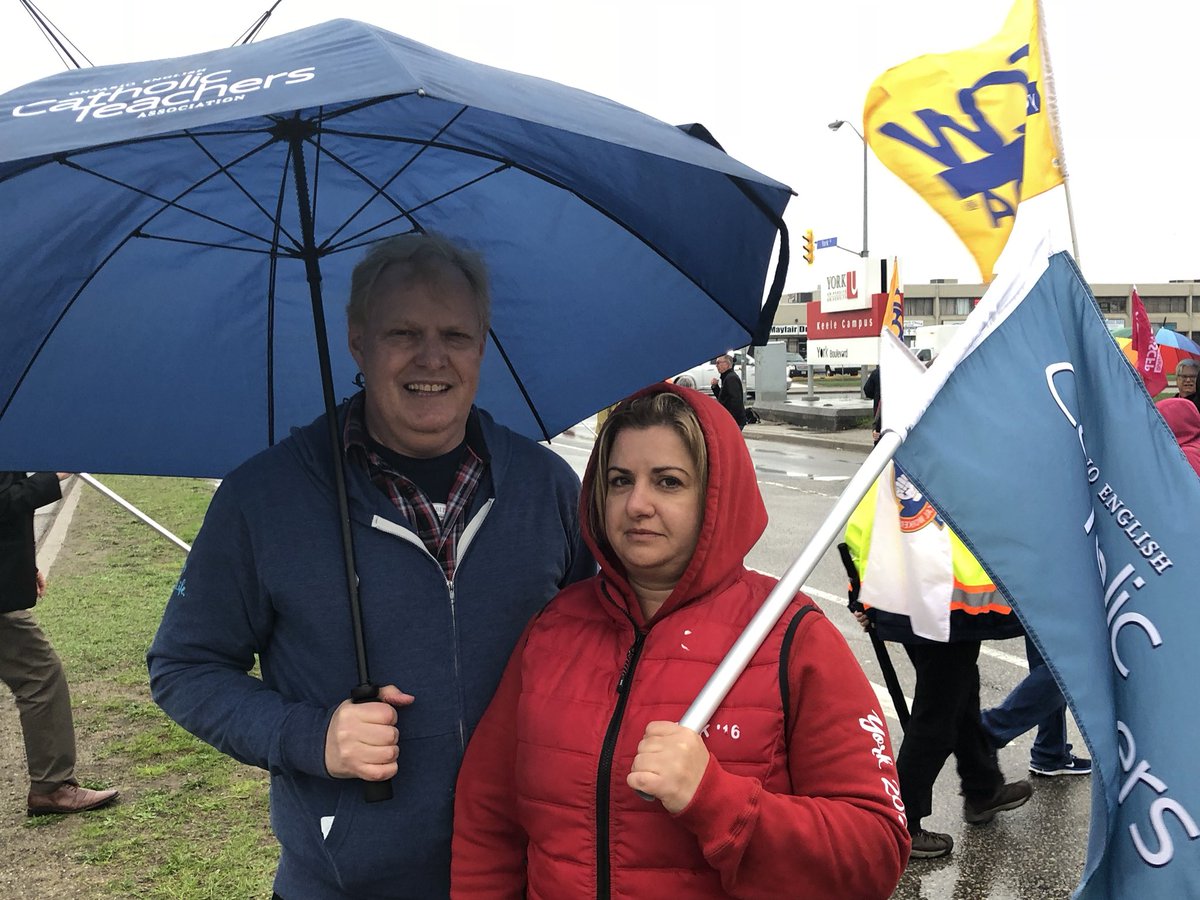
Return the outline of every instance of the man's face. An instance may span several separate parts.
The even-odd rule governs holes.
[[[1177,385],[1180,395],[1187,396],[1196,393],[1197,389],[1197,370],[1192,368],[1185,368],[1177,371],[1176,378]]]
[[[374,439],[393,450],[410,457],[427,458],[449,452],[462,441],[468,416],[476,394],[486,338],[480,326],[477,306],[466,278],[457,271],[442,272],[431,282],[406,279],[406,266],[394,265],[385,269],[375,284],[363,323],[349,323],[349,348],[365,378],[365,408],[367,429]]]
[[[731,368],[730,364],[727,358],[723,357],[718,357],[715,362],[715,365],[719,373],[723,374]]]

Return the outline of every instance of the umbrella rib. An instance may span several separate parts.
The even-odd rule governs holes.
[[[31,356],[21,374],[16,380],[11,393],[0,409],[0,419],[5,415],[9,407],[18,394],[25,379],[53,334],[87,287],[99,274],[107,264],[134,236],[132,232],[120,241],[114,247],[83,281],[55,319]]]
[[[112,177],[80,165],[73,160],[61,158],[60,163],[66,166],[109,182],[132,192],[149,198],[168,207],[173,208],[243,235],[253,240],[264,244],[268,243],[264,238],[236,226],[183,205],[174,200],[160,197],[150,192]],[[212,173],[191,186],[178,196],[183,197],[195,190],[218,173]],[[164,210],[159,208],[151,218],[157,217]]]
[[[489,333],[494,344],[534,419],[545,440],[549,441],[551,437],[533,401],[504,348],[503,344],[493,329],[489,329]]]
[[[333,153],[325,151],[329,158],[340,165],[348,172],[361,180],[375,191],[371,198],[350,216],[343,225],[325,239],[321,247],[322,251],[330,253],[339,251],[369,234],[403,219],[407,219],[417,231],[425,230],[412,218],[413,214],[430,205],[438,202],[455,193],[509,168],[503,161],[495,168],[446,191],[411,208],[406,208],[388,193],[386,189],[403,171],[398,172],[382,186],[377,186],[368,177]],[[339,244],[331,244],[332,240],[354,220],[373,199],[381,196],[398,211],[398,215],[351,235]]]
[[[324,122],[350,114],[403,97],[413,95],[416,91],[409,91],[371,98],[343,106],[329,112],[325,112],[324,107],[320,108],[316,122],[323,128]]]
[[[226,245],[204,244],[200,242],[144,233],[143,229],[162,212],[161,208],[152,213],[141,223],[118,242],[114,247],[82,282],[55,319],[13,385],[13,390],[0,408],[0,418],[6,413],[50,338],[76,302],[91,283],[100,273],[111,259],[134,237],[194,244],[225,250],[238,250],[242,252],[261,253],[265,251],[248,248],[234,248]],[[160,198],[80,165],[64,156],[55,156],[55,161],[61,164],[149,197],[170,207],[182,209],[187,212],[194,212],[171,201]],[[180,197],[184,196],[214,175],[210,175],[188,188]],[[264,144],[241,158],[245,159],[270,144]],[[247,235],[257,240],[255,235]],[[210,218],[198,213],[203,218]]]
[[[262,255],[271,255],[273,250],[243,247],[233,247],[228,245],[151,233],[145,231],[140,228],[131,233],[131,237],[135,237],[207,248],[211,249],[232,251]]]
[[[339,234],[345,229],[381,194],[404,215],[404,207],[386,193],[389,186],[408,170],[431,145],[425,144],[399,168],[387,181],[378,186],[356,169],[331,151],[324,151],[331,159],[372,188],[374,192],[334,231],[322,243],[323,248],[332,244]],[[464,106],[439,128],[432,140],[436,140],[466,111]],[[323,147],[317,143],[317,158],[319,163]],[[323,129],[317,132],[318,142],[323,133]]]
[[[375,231],[388,226],[401,219],[407,219],[412,223],[415,229],[423,232],[425,230],[413,217],[417,212],[483,180],[509,168],[502,164],[496,168],[456,187],[450,189],[407,210],[399,205],[395,200],[384,192],[383,196],[400,210],[400,214],[349,237],[341,243],[330,248],[328,252],[338,252],[347,248],[348,244],[358,240]]]
[[[419,144],[495,161],[532,177],[571,195],[600,215],[612,222],[656,255],[705,296],[750,335],[754,334],[757,322],[747,323],[742,321],[728,305],[717,298],[697,280],[693,274],[677,263],[657,245],[626,222],[576,190],[556,179],[513,160],[477,149],[458,145],[405,137],[325,129],[328,133],[342,137],[398,143]],[[730,176],[730,180],[745,195],[745,190]],[[747,198],[762,213],[762,208],[753,199]]]
[[[268,446],[274,446],[275,430],[274,383],[274,326],[279,246],[279,237],[282,229],[281,220],[290,165],[285,164],[282,168],[280,185],[277,198],[276,214],[274,218],[276,225],[272,237],[269,272],[267,306],[266,341],[266,373]],[[291,155],[290,149],[286,160],[290,163]]]
[[[31,161],[23,167],[14,169],[0,176],[0,184],[17,177],[23,176],[37,169],[55,162],[62,163],[77,156],[108,150],[117,147],[132,147],[140,144],[161,142],[178,138],[181,133],[176,132],[165,135],[158,135],[83,147],[58,153]],[[229,136],[262,134],[261,127],[250,129],[217,129],[200,132],[205,136]],[[262,146],[267,146],[272,142],[268,142]],[[257,152],[261,147],[250,153]]]
[[[208,150],[195,135],[190,132],[185,132],[195,145],[210,161],[216,167],[218,172],[224,175],[268,221],[272,221],[275,228],[281,229],[282,225],[277,216],[273,220],[270,214],[230,171],[229,167],[219,162],[217,158]],[[250,153],[234,161],[231,165],[235,165],[243,161],[252,154],[259,152],[274,143],[273,141],[265,143]],[[298,245],[297,241],[286,229],[282,229],[293,245]]]
[[[320,126],[316,132],[316,150],[313,169],[313,183],[311,193],[311,206],[313,221],[316,222],[318,218],[318,192],[320,177],[322,149],[322,136]],[[319,122],[324,107],[319,107],[315,119]]]

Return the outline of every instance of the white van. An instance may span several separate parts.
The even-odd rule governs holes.
[[[916,328],[912,348],[915,355],[922,361],[927,363],[936,357],[949,342],[962,323],[957,322],[938,325],[924,326]]]

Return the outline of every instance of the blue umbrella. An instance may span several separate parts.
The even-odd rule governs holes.
[[[0,467],[218,476],[321,412],[324,400],[313,314],[332,338],[325,391],[351,393],[355,366],[344,345],[344,309],[350,269],[373,239],[414,229],[440,232],[483,253],[493,279],[494,317],[478,401],[506,425],[540,440],[639,387],[751,339],[759,323],[764,283],[790,190],[681,130],[602,98],[546,81],[472,63],[365,24],[339,20],[254,44],[177,59],[69,71],[0,95],[0,272]]]
[[[69,71],[0,96],[0,323],[0,468],[218,476],[335,404],[335,396],[353,391],[354,364],[344,344],[344,306],[351,268],[371,241],[408,230],[437,231],[482,253],[490,267],[494,318],[481,379],[480,404],[513,429],[543,439],[647,383],[764,332],[777,302],[788,257],[781,216],[791,191],[727,156],[697,128],[690,134],[592,94],[466,61],[367,25],[342,19],[259,43],[176,59]],[[339,498],[362,697],[370,694],[345,496]],[[768,303],[759,311],[776,238],[781,248]]]

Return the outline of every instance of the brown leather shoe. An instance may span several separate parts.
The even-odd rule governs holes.
[[[27,816],[51,814],[68,814],[92,810],[106,805],[118,798],[119,792],[114,789],[96,791],[84,788],[69,782],[61,785],[50,794],[29,792],[27,803]]]

